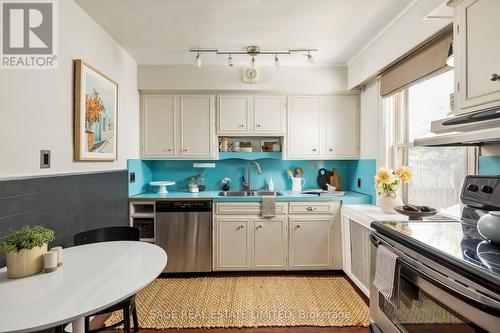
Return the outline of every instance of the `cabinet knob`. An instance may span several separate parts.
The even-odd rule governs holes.
[[[300,229],[301,227],[302,226],[298,225],[297,224],[296,229]]]
[[[262,225],[257,225],[259,226],[256,228],[261,229],[264,227]]]
[[[310,206],[306,208],[308,211],[315,211],[316,209],[316,207],[312,207]]]
[[[166,148],[168,149],[163,149],[163,152],[172,152],[172,149],[170,148]]]
[[[496,73],[495,73],[491,75],[490,80],[493,81],[500,81],[500,75]]]
[[[333,152],[333,148],[329,148],[329,152]]]
[[[189,148],[184,148],[183,150],[184,152],[188,152],[189,150]]]
[[[257,127],[260,128],[261,126],[261,124],[257,124]]]
[[[239,228],[241,229],[244,229],[245,226],[242,224],[242,226],[241,224]]]
[[[315,152],[317,151],[317,148],[313,148],[312,151]]]
[[[240,124],[239,126],[240,128],[244,128],[244,124]]]

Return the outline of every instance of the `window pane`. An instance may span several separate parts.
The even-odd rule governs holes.
[[[408,88],[408,105],[409,139],[411,143],[414,139],[432,135],[430,132],[430,125],[431,121],[444,118],[450,113],[450,95],[453,91],[454,84],[453,81],[453,71],[451,70],[415,85]]]
[[[457,147],[447,147],[439,148],[417,147],[409,149],[408,159],[409,166],[413,171],[414,176],[411,182],[408,186],[408,202],[417,205],[427,205],[437,209],[444,210],[451,215],[460,216],[455,213],[459,211],[459,198],[462,182],[466,175],[467,148]]]

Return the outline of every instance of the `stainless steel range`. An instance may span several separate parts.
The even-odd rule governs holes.
[[[478,219],[489,211],[500,210],[500,177],[468,176],[465,181],[460,199],[465,204],[460,221],[373,222],[371,227],[375,230],[371,237],[371,272],[370,311],[373,322],[370,327],[371,332],[500,332],[500,246],[484,240],[479,234],[476,226]],[[387,300],[373,284],[377,258],[376,254],[378,246],[383,246],[397,255],[397,298]]]

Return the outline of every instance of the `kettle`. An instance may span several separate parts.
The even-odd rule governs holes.
[[[477,223],[477,227],[478,231],[482,237],[492,242],[493,243],[500,244],[500,211],[490,211],[489,213],[482,216]]]

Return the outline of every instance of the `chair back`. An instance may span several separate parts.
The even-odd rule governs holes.
[[[138,227],[126,226],[116,226],[114,227],[109,227],[90,230],[75,234],[74,239],[74,244],[75,246],[88,244],[93,243],[113,241],[140,241],[140,230]]]

